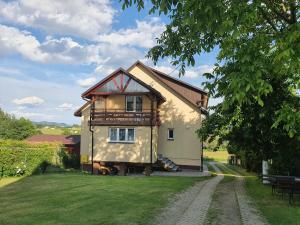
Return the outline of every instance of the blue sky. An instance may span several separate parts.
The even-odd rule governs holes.
[[[8,1],[0,0],[0,108],[19,117],[23,116],[34,121],[47,121],[64,122],[70,124],[79,123],[80,119],[73,116],[73,112],[84,103],[80,96],[86,89],[119,67],[127,68],[138,59],[150,66],[154,66],[152,62],[144,56],[155,43],[155,39],[161,33],[168,22],[168,18],[164,16],[153,15],[149,16],[146,3],[146,9],[140,12],[134,7],[122,11],[120,1],[98,0],[68,0],[64,1],[56,0],[30,0]],[[199,55],[195,68],[188,68],[186,75],[180,79],[200,87],[203,80],[202,73],[212,71],[216,59],[217,49],[210,53]],[[173,71],[168,58],[158,62],[157,69],[167,73]],[[171,75],[177,77],[178,73],[174,71]]]

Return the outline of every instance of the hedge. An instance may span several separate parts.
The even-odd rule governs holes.
[[[62,146],[58,143],[44,143],[32,144],[24,141],[8,140],[0,140],[0,176],[8,176],[27,175],[31,175],[35,173],[43,172],[48,164],[56,165],[60,165],[59,152]]]

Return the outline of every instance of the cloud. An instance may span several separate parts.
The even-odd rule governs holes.
[[[8,1],[8,2],[0,0],[0,18],[5,21],[41,29],[45,31],[49,34],[54,34],[69,35],[81,37],[88,39],[95,39],[99,34],[107,31],[110,29],[113,22],[113,18],[116,12],[112,7],[109,0],[63,0],[65,1],[57,0],[42,0],[42,4],[40,0],[30,0]]]
[[[67,111],[76,109],[78,107],[76,107],[71,103],[64,103],[60,105],[57,107],[58,110],[63,111]]]
[[[22,117],[23,117],[28,119],[37,121],[38,120],[42,121],[43,120],[53,120],[57,118],[58,118],[58,116],[49,114],[41,113],[31,112],[27,112],[19,110],[13,110],[9,112],[19,118]]]
[[[155,17],[148,21],[141,21],[137,20],[136,23],[136,28],[122,29],[112,32],[108,34],[100,35],[97,40],[101,42],[109,43],[113,45],[124,46],[124,45],[135,46],[145,48],[150,48],[154,46],[155,44],[155,38],[159,37],[161,33],[165,30],[165,25],[159,20],[160,19]]]
[[[22,106],[26,106],[30,107],[39,105],[45,102],[44,101],[43,99],[36,96],[29,96],[31,97],[27,97],[19,99],[14,99],[13,102],[14,103],[17,105]]]
[[[96,77],[91,77],[89,78],[84,79],[80,79],[76,82],[80,85],[78,86],[85,87],[83,88],[89,87],[96,83]]]
[[[22,74],[20,70],[14,68],[8,67],[0,67],[0,73],[1,75],[4,74],[6,75],[7,74],[19,75]]]

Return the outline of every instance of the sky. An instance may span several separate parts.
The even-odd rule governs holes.
[[[29,0],[7,1],[0,0],[0,108],[9,113],[13,114],[17,117],[24,117],[34,121],[42,121],[61,122],[69,124],[80,124],[80,118],[73,116],[74,111],[86,102],[81,99],[81,94],[90,87],[120,67],[127,68],[137,60],[173,76],[178,78],[178,71],[170,65],[170,59],[161,59],[155,67],[152,61],[145,57],[148,50],[155,45],[155,39],[163,32],[168,21],[168,17],[156,15],[148,15],[149,3],[145,4],[145,9],[139,12],[134,6],[123,11],[118,0],[42,0]],[[217,48],[210,53],[200,54],[197,58],[195,67],[187,69],[185,77],[179,78],[202,89],[203,73],[212,71],[216,60]]]

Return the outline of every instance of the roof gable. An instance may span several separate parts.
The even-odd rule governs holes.
[[[92,95],[107,95],[116,93],[120,94],[131,93],[152,93],[157,96],[160,100],[164,101],[164,97],[156,90],[142,81],[138,79],[128,72],[121,68],[120,68],[102,80],[86,91],[82,94],[83,99],[84,98],[91,98]]]
[[[172,77],[159,71],[145,65],[142,62],[138,61],[128,68],[128,72],[136,66],[139,65],[141,66],[153,76],[185,100],[194,106],[200,109],[205,113],[207,112],[206,110],[208,102],[208,93],[196,87]]]

